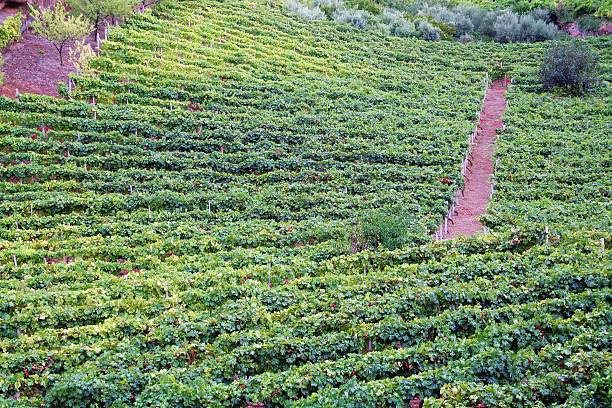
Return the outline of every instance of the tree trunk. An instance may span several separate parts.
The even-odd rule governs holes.
[[[55,43],[53,43],[53,45],[58,52],[59,53],[60,61],[60,65],[64,66],[63,65],[63,43],[59,45]]]
[[[63,66],[64,64],[63,55],[64,47],[66,43],[64,42],[63,42],[58,46],[60,47],[56,47],[59,53],[60,61],[60,65]]]
[[[99,24],[100,16],[98,12],[96,15],[96,17],[94,26],[95,28],[95,35],[99,34],[98,33],[100,22]]]

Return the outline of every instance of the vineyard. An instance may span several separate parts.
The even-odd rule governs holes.
[[[500,138],[496,156],[495,193],[485,221],[493,228],[503,229],[511,225],[533,226],[534,224],[547,225],[561,231],[596,229],[609,232],[612,226],[610,194],[612,190],[609,167],[612,144],[608,137],[610,113],[609,90],[580,98],[561,98],[537,92],[537,66],[521,62],[520,66],[515,65],[510,68],[515,81],[509,96],[509,110],[505,117],[505,128]],[[609,67],[612,62],[609,50],[609,39],[603,38],[591,40],[593,46],[601,50],[602,62],[605,67],[602,80],[607,82],[611,80]],[[521,52],[516,50],[512,53],[517,57],[528,59],[533,50]]]
[[[389,36],[329,21],[299,20],[278,0],[168,0],[112,29],[90,68],[61,86],[62,99],[26,94],[0,102],[0,406],[15,407],[276,407],[504,407],[527,406],[601,407],[611,405],[612,189],[610,122],[611,39],[603,36],[586,40],[601,56],[602,80],[597,92],[580,98],[543,93],[537,87],[538,66],[546,43],[518,44],[435,42]],[[432,238],[463,187],[465,159],[490,79],[511,76],[504,128],[499,130],[491,204],[483,218],[488,233],[441,242]],[[397,249],[381,247],[356,252],[351,231],[371,213],[384,212],[405,219],[410,243]]]

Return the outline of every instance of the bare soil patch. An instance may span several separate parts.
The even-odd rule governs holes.
[[[68,62],[61,66],[57,52],[51,43],[28,30],[24,32],[22,41],[13,44],[3,50],[4,62],[2,69],[4,73],[5,82],[0,89],[0,95],[14,97],[17,89],[22,93],[29,93],[58,96],[57,87],[58,81],[66,82],[69,73],[73,71],[73,66]]]

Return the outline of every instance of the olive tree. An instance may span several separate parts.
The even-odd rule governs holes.
[[[91,30],[90,23],[81,17],[69,15],[63,3],[59,2],[53,8],[40,8],[30,7],[31,14],[34,18],[32,25],[34,32],[50,41],[58,52],[60,59],[60,64],[64,65],[64,52],[67,46],[76,40],[81,39],[87,36]]]
[[[101,23],[108,18],[122,18],[132,13],[139,0],[68,0],[68,4],[72,10],[90,20],[94,26],[95,31],[98,32]]]
[[[557,88],[568,93],[576,95],[581,95],[587,92],[597,83],[598,61],[597,55],[584,42],[568,42],[555,44],[548,48],[545,54],[539,73],[543,88],[549,91]]]

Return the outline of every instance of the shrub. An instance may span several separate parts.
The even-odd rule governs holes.
[[[420,20],[417,24],[417,29],[419,33],[420,38],[427,40],[431,40],[436,41],[441,39],[442,33],[440,29],[434,26],[430,23],[424,20]]]
[[[458,42],[463,43],[468,43],[474,41],[474,37],[472,35],[465,33],[467,34],[463,34],[458,38]]]
[[[571,42],[552,45],[546,52],[539,73],[542,84],[544,89],[550,91],[556,88],[568,93],[578,95],[584,94],[592,88],[597,81],[596,75],[598,68],[597,56],[586,44],[579,42]]]
[[[423,8],[422,13],[434,19],[437,23],[441,23],[447,27],[453,27],[453,33],[461,34],[473,31],[474,26],[469,16],[464,14],[461,10],[455,9],[449,9],[439,5]],[[442,31],[446,33],[445,29],[441,27]]]
[[[465,15],[469,16],[472,23],[474,27],[474,31],[480,35],[489,37],[494,38],[495,34],[494,25],[497,19],[498,14],[497,12],[489,11],[475,7],[461,7]]]
[[[535,19],[537,20],[541,20],[547,23],[553,22],[553,18],[550,10],[540,8],[536,8],[536,9],[531,10],[529,14],[530,15]]]
[[[414,234],[414,224],[409,216],[402,214],[391,213],[380,210],[371,210],[363,215],[354,227],[351,236],[351,252],[358,252],[367,249],[375,249],[381,246],[387,249],[392,250],[400,248],[412,242]]]
[[[441,39],[448,40],[452,40],[454,39],[456,34],[457,34],[457,29],[454,25],[449,23],[440,22],[433,20],[435,21],[430,21],[430,22],[434,27],[439,29],[441,34]]]
[[[362,29],[366,29],[368,26],[368,20],[370,15],[367,11],[350,9],[340,8],[333,13],[333,19],[337,22],[350,24],[357,28]]]
[[[288,9],[300,17],[307,20],[322,20],[326,19],[326,16],[317,5],[312,7],[314,8],[310,8],[296,0],[288,0],[287,5]]]
[[[550,40],[557,38],[560,33],[554,24],[548,23],[542,20],[537,20],[530,15],[520,16],[520,34],[518,41],[530,42],[534,42]]]
[[[493,28],[496,40],[503,43],[516,42],[533,42],[556,39],[560,33],[554,24],[545,22],[545,21],[536,19],[531,15],[518,16],[510,10],[506,10],[496,18]]]
[[[394,35],[402,37],[406,37],[417,36],[417,31],[414,22],[403,18],[402,13],[397,10],[391,9],[384,9],[380,17],[381,23],[388,27],[390,33]]]
[[[23,23],[24,16],[20,11],[14,15],[6,18],[0,27],[0,49],[3,49],[11,43],[18,40],[21,36],[21,27]]]
[[[519,17],[509,10],[507,10],[501,14],[497,17],[493,28],[495,35],[495,39],[500,42],[505,43],[513,42],[518,41],[521,35]]]
[[[334,20],[333,16],[336,10],[344,8],[344,4],[342,0],[313,0],[312,5],[319,8],[326,16],[329,20]]]
[[[602,22],[599,18],[592,16],[587,15],[577,18],[577,24],[581,31],[591,32],[595,32],[599,31]]]
[[[357,9],[363,10],[376,15],[382,13],[382,7],[373,0],[346,0],[346,4],[348,8]]]

